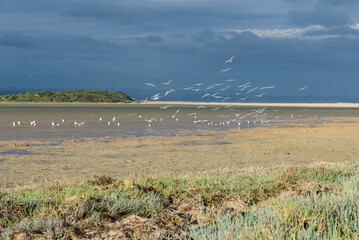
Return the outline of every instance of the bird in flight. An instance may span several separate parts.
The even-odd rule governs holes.
[[[166,91],[165,95],[166,97],[169,93],[174,92],[176,91],[173,89],[169,89],[171,90]]]
[[[235,56],[232,56],[231,58],[225,61],[225,63],[231,63],[233,60]]]
[[[233,82],[237,80],[234,79],[229,79],[225,80],[225,82]]]
[[[163,83],[160,84],[164,85],[168,85],[173,81],[171,80],[170,81]]]
[[[275,87],[273,86],[267,86],[265,87],[258,88],[261,90],[264,89],[270,89]]]
[[[160,109],[166,109],[172,105],[167,105],[165,106],[158,108]]]
[[[302,88],[297,89],[300,91],[302,91],[307,90],[305,89],[309,86],[305,86]]]
[[[208,92],[207,94],[203,95],[202,98],[202,99],[210,95]]]
[[[225,72],[226,72],[230,70],[231,70],[231,68],[227,68],[220,71]]]
[[[198,84],[194,84],[194,86],[200,86],[204,83],[196,83]]]
[[[157,86],[151,83],[144,83],[149,86],[155,87]]]

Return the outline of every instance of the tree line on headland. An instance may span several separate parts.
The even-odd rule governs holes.
[[[81,90],[70,90],[55,92],[47,90],[39,91],[30,91],[26,93],[21,93],[4,95],[0,96],[0,102],[88,102],[124,102],[126,103],[133,102],[133,99],[124,93],[119,91],[109,92],[105,90],[91,90],[83,89]]]

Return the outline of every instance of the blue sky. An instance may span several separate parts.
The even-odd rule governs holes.
[[[173,79],[171,87],[179,89],[201,82],[207,85],[222,82],[227,79],[234,78],[237,85],[250,81],[253,86],[275,86],[266,95],[281,96],[299,96],[304,94],[314,96],[339,96],[356,97],[359,89],[359,1],[355,0],[194,0],[137,0],[125,1],[103,0],[0,0],[0,89],[10,87],[36,89],[75,89],[82,88],[116,90],[136,89],[140,92],[148,90],[145,82],[159,84]],[[233,63],[224,64],[225,60],[234,55]],[[304,92],[297,89],[306,85],[310,86]],[[228,67],[233,68],[226,73],[219,71]]]

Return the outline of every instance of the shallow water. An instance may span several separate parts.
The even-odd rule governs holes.
[[[359,109],[349,108],[334,108],[268,107],[261,113],[253,114],[258,107],[239,107],[231,106],[227,107],[209,106],[199,109],[195,106],[172,105],[166,109],[158,109],[163,105],[119,104],[13,104],[0,104],[0,140],[51,139],[56,138],[68,138],[116,136],[127,137],[135,137],[155,135],[161,135],[176,136],[184,130],[191,131],[187,134],[201,134],[201,130],[222,130],[238,128],[238,122],[241,122],[240,128],[266,127],[278,127],[289,126],[294,123],[300,123],[304,121],[313,124],[329,123],[332,117],[359,117]],[[32,120],[38,122],[35,128],[29,124]],[[83,126],[74,126],[75,122],[84,122]],[[21,121],[21,124],[14,127],[12,123]],[[52,122],[58,123],[60,126],[52,126]],[[199,120],[205,120],[205,122],[194,122]],[[182,110],[175,114],[178,109]],[[242,118],[247,114],[252,114]],[[262,124],[260,118],[264,120]]]

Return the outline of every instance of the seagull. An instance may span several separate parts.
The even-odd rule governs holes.
[[[203,95],[202,98],[202,99],[210,95],[208,92],[207,94]]]
[[[160,84],[164,85],[168,85],[173,81],[171,80],[170,81],[163,83]]]
[[[224,84],[225,83],[220,83],[216,84],[213,84],[213,86],[220,86]]]
[[[175,112],[175,115],[180,112],[178,111],[181,111],[181,109],[179,109]]]
[[[150,98],[153,100],[159,100],[160,96],[160,93],[158,93],[156,94]]]
[[[165,95],[166,97],[169,93],[174,92],[176,91],[173,89],[169,89],[171,90],[166,91]]]
[[[266,89],[270,89],[276,87],[274,86],[268,86],[259,88],[261,90]]]
[[[151,83],[144,83],[149,86],[155,87],[157,86]]]
[[[225,63],[231,63],[233,60],[235,56],[232,56],[231,58],[225,61]]]
[[[302,88],[297,89],[300,91],[302,91],[307,90],[305,89],[309,86],[305,86]]]
[[[166,109],[172,105],[167,105],[165,106],[158,108],[160,109]]]
[[[149,120],[147,119],[144,120],[150,123],[153,123],[151,122],[158,118],[155,117],[150,119]]]
[[[224,91],[228,89],[230,86],[229,84],[228,86],[227,86],[224,88],[220,89],[220,91]]]
[[[254,90],[258,89],[258,87],[254,87],[256,88],[250,89],[251,90],[247,91],[247,94],[254,91]]]
[[[242,98],[238,98],[238,99],[243,101],[247,99],[249,97],[246,97]]]
[[[215,87],[214,85],[207,87],[204,91],[208,90]]]
[[[227,68],[220,71],[225,72],[226,72],[230,70],[231,70],[231,68]]]
[[[225,82],[233,82],[237,80],[234,79],[229,79],[225,80]]]
[[[207,108],[204,106],[198,106],[197,109],[203,108]]]
[[[264,95],[266,94],[264,93],[258,95],[254,95],[254,97],[258,97],[259,98],[263,96]]]
[[[221,101],[224,102],[226,100],[232,98],[230,97],[226,97]]]
[[[204,83],[196,83],[198,84],[194,84],[194,86],[200,86]]]
[[[192,87],[188,87],[186,88],[182,89],[184,90],[189,90],[194,88]]]

